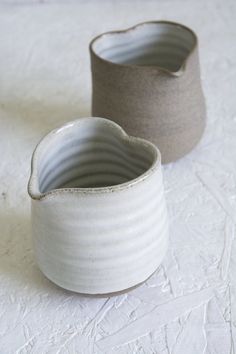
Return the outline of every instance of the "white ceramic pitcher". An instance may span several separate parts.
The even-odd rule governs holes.
[[[153,144],[141,139],[128,136],[117,124],[102,118],[81,118],[49,133],[37,146],[32,158],[32,171],[28,186],[28,190],[32,200],[32,224],[33,244],[37,263],[44,274],[55,283],[64,288],[82,293],[93,294],[113,293],[130,288],[146,280],[159,266],[166,252],[168,241],[168,225],[165,199],[163,190],[160,153]]]

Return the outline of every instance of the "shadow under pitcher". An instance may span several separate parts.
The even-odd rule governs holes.
[[[92,40],[90,47],[92,78],[92,115],[106,117],[116,122],[124,128],[129,134],[147,139],[157,145],[161,152],[163,163],[169,163],[182,157],[193,149],[200,139],[204,130],[206,117],[205,102],[201,86],[200,69],[198,53],[198,42],[196,34],[190,29],[180,24],[166,21],[155,21],[142,23],[123,31],[108,32],[101,35]]]

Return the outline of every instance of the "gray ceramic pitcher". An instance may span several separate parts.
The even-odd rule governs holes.
[[[90,44],[92,79],[93,90],[92,97],[92,115],[106,117],[120,124],[129,134],[145,138],[156,144],[161,151],[164,163],[174,161],[188,153],[200,140],[205,126],[205,103],[201,85],[197,38],[194,32],[185,26],[176,23],[164,21],[156,21],[143,23],[123,31],[109,32],[96,37]]]

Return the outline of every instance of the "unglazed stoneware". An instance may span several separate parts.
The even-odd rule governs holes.
[[[176,23],[164,21],[142,23],[123,31],[105,33],[95,38],[90,45],[93,92],[92,97],[92,116],[104,116],[118,123],[130,134],[148,139],[159,147],[162,155],[162,162],[167,163],[175,160],[185,155],[197,144],[201,137],[205,126],[205,102],[201,86],[197,37],[193,31],[186,27]]]
[[[159,266],[166,252],[168,243],[168,225],[165,199],[163,190],[160,153],[153,144],[139,138],[130,137],[115,122],[102,118],[81,118],[53,131],[42,140],[36,148],[32,158],[32,170],[28,188],[32,201],[32,223],[33,245],[37,262],[43,273],[51,280],[63,288],[86,294],[103,294],[117,292],[134,286],[146,280]]]

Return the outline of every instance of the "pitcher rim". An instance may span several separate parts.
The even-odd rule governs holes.
[[[98,59],[107,64],[113,66],[132,69],[149,70],[154,70],[159,71],[169,75],[170,76],[177,77],[181,75],[186,69],[186,64],[190,57],[193,53],[197,47],[198,43],[198,38],[196,34],[193,30],[186,26],[180,23],[172,21],[164,20],[153,20],[151,21],[147,21],[141,22],[133,26],[123,29],[119,30],[107,31],[100,34],[95,37],[90,41],[89,48],[90,54],[91,54]],[[166,24],[173,25],[177,27],[181,27],[191,33],[194,39],[194,43],[192,48],[184,60],[179,69],[175,72],[159,66],[157,65],[143,65],[131,64],[117,63],[110,60],[104,58],[96,53],[93,47],[96,41],[105,36],[110,35],[118,34],[127,33],[139,27],[146,25],[150,25],[153,24]]]
[[[73,193],[88,194],[96,194],[113,193],[119,191],[124,190],[144,181],[156,171],[161,169],[161,154],[158,148],[152,143],[145,139],[128,135],[123,128],[116,123],[108,119],[99,117],[86,117],[82,118],[79,118],[66,123],[52,130],[41,139],[36,146],[33,152],[31,160],[31,170],[27,188],[29,196],[34,200],[39,200],[58,195],[68,193],[75,194]],[[153,160],[149,168],[135,178],[131,179],[126,182],[109,186],[99,187],[90,187],[56,188],[45,192],[41,192],[39,187],[37,165],[38,159],[44,145],[56,134],[63,134],[70,127],[88,120],[100,121],[103,124],[109,125],[118,131],[122,142],[123,140],[132,144],[137,144],[141,145],[149,150],[149,152],[153,154]]]

